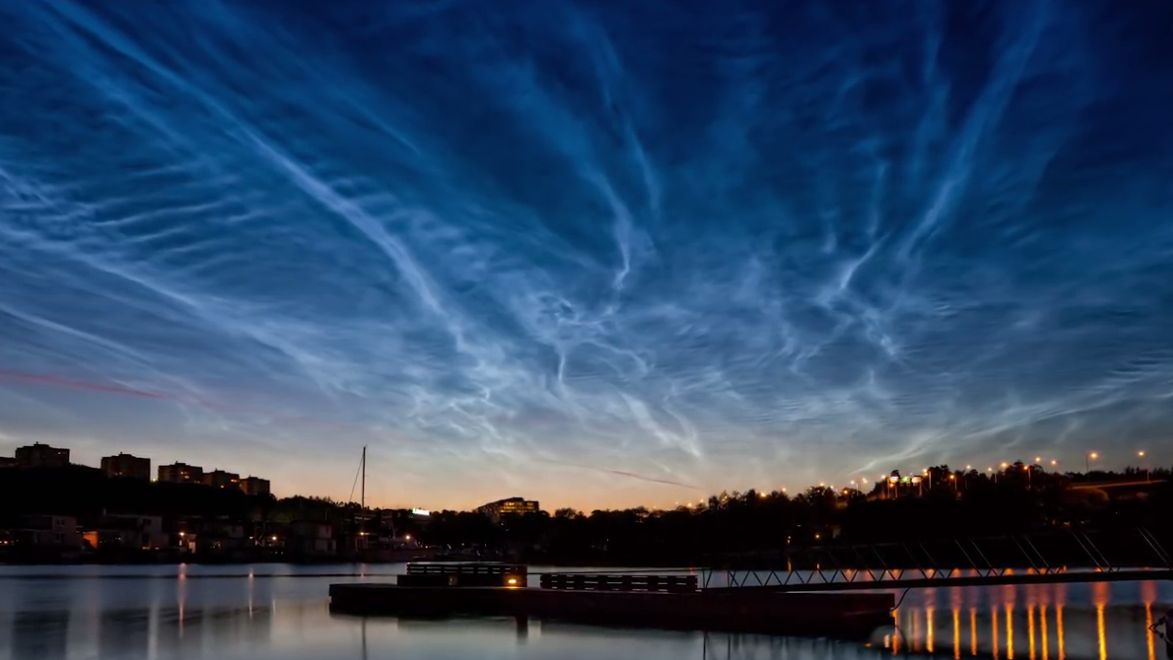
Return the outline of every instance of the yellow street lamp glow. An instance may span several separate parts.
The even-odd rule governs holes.
[[[1145,457],[1146,453],[1144,450],[1137,451],[1138,457],[1143,458]]]
[[[1042,462],[1042,458],[1037,456],[1036,456],[1034,460],[1035,464],[1040,463]]]
[[[1000,465],[1001,469],[1005,469],[1009,467],[1009,463],[1004,461]]]
[[[966,471],[968,471],[972,470],[972,465],[968,464],[965,467]]]
[[[1052,466],[1056,466],[1058,462],[1057,460],[1053,459],[1049,462]]]
[[[1090,459],[1095,460],[1099,458],[1099,454],[1096,452],[1092,452],[1088,455]]]

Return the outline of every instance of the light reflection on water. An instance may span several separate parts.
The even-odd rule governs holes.
[[[333,615],[328,611],[327,585],[332,582],[366,579],[382,580],[403,567],[295,566],[216,567],[195,565],[130,567],[0,567],[0,658],[283,658],[541,658],[636,657],[646,660],[689,658],[781,658],[797,660],[931,656],[1004,660],[1165,659],[1164,642],[1148,629],[1173,603],[1173,585],[1149,582],[926,589],[909,592],[893,616],[893,626],[878,630],[869,642],[860,642],[592,627],[537,620],[521,621],[499,618],[420,621]],[[363,572],[369,577],[306,576],[310,574]]]

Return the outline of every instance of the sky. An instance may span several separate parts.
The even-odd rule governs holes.
[[[1158,465],[1173,464],[1173,52],[1167,40],[1173,5],[1163,2],[581,2],[89,2],[0,0],[0,334],[0,453],[34,441],[68,447],[86,465],[117,451],[271,478],[275,493],[350,498],[362,446],[369,446],[368,504],[463,508],[514,494],[573,508],[672,505],[723,490],[832,484],[940,463],[985,465],[1042,455],[1075,470],[1093,448],[1114,468],[1143,448]]]

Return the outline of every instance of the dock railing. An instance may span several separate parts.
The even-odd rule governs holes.
[[[1094,533],[1080,530],[994,537],[873,544],[830,544],[784,551],[780,565],[752,568],[735,567],[701,570],[701,588],[708,590],[753,588],[785,591],[867,589],[1056,582],[1090,582],[1173,578],[1173,561],[1157,537],[1145,528]]]

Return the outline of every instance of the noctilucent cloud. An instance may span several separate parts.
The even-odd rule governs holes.
[[[270,477],[277,492],[349,497],[362,445],[370,445],[368,503],[459,508],[518,493],[554,506],[670,505],[720,490],[835,483],[943,462],[981,466],[1042,455],[1079,470],[1089,449],[1117,468],[1142,447],[1164,465],[1173,449],[1173,57],[1168,41],[1173,9],[1168,2],[598,3],[539,2],[111,3],[2,1],[0,48],[0,449],[36,441],[72,447],[77,463],[120,451]]]

